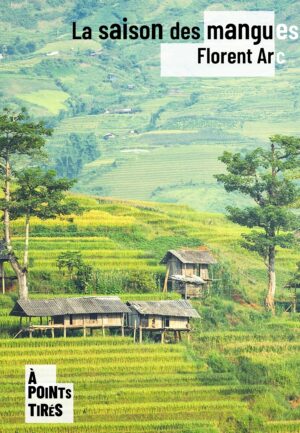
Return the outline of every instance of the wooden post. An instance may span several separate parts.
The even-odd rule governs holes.
[[[139,343],[142,343],[142,327],[140,324],[139,329]]]
[[[51,335],[53,339],[55,335],[54,331],[54,327],[52,327],[51,330]]]
[[[64,325],[64,338],[66,338],[67,334],[67,329],[65,323]]]
[[[90,331],[90,336],[93,336],[93,328],[91,326]]]
[[[137,329],[136,322],[136,318],[134,321],[134,325],[133,340],[134,344],[136,341],[136,327]]]
[[[32,338],[32,330],[29,330],[29,338]]]
[[[83,336],[86,337],[86,330],[85,321],[85,317],[83,314]]]
[[[123,313],[121,321],[122,323],[121,328],[121,332],[123,338],[124,336],[124,313]]]
[[[161,342],[163,345],[164,341],[164,332],[166,331],[162,330],[161,335]]]
[[[296,313],[297,309],[297,289],[295,286],[294,290],[293,305],[293,313]]]
[[[169,276],[170,268],[170,264],[167,269],[164,282],[163,291],[165,294],[167,291],[167,284]]]
[[[0,262],[0,269],[1,275],[2,289],[2,293],[5,294],[5,282],[4,267],[4,263],[2,262]]]
[[[105,335],[104,322],[103,315],[102,317],[102,335],[104,338]]]

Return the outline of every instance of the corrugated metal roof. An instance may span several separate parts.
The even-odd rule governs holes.
[[[116,296],[106,297],[94,297],[61,298],[38,300],[18,300],[10,314],[9,315],[38,317],[43,316],[54,316],[70,314],[99,313],[126,313],[130,311],[128,307]]]
[[[131,301],[127,303],[130,307],[134,309],[139,313],[143,315],[158,315],[162,316],[185,317],[190,317],[198,318],[200,317],[198,313],[192,306],[190,302],[185,300],[164,300],[162,301]]]
[[[169,250],[161,261],[160,263],[164,264],[168,262],[172,255],[176,257],[181,263],[192,264],[216,264],[217,262],[212,255],[208,250],[198,250],[184,249],[182,250]]]
[[[170,276],[170,279],[176,281],[187,283],[193,283],[191,284],[201,285],[207,283],[200,277],[195,275],[191,276],[186,276],[178,274],[175,274]]]

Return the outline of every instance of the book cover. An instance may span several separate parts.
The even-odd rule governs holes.
[[[299,340],[300,280],[299,228],[300,86],[299,1],[238,1],[154,0],[1,0],[0,11],[0,205],[2,235],[0,241],[0,432],[6,433],[300,433]]]

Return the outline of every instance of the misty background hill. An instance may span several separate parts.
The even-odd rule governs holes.
[[[227,195],[212,176],[224,169],[217,158],[224,150],[245,151],[260,145],[265,146],[270,135],[277,133],[292,135],[299,134],[300,107],[299,54],[299,41],[276,42],[276,49],[286,51],[287,65],[277,70],[275,78],[238,79],[160,78],[160,41],[99,41],[96,31],[92,41],[72,41],[72,21],[77,21],[78,27],[88,25],[97,30],[99,25],[120,22],[126,15],[129,24],[162,23],[167,28],[179,21],[181,25],[195,26],[202,22],[204,9],[261,10],[275,10],[277,23],[282,22],[290,25],[299,23],[300,5],[298,1],[230,1],[221,3],[192,0],[158,1],[134,0],[128,1],[66,0],[2,0],[0,7],[0,109],[9,104],[18,107],[25,106],[33,116],[45,119],[48,125],[54,127],[54,134],[48,141],[49,159],[46,163],[48,167],[54,167],[60,175],[79,179],[74,190],[86,193],[123,198],[187,204],[197,209],[223,212],[227,204],[247,202],[244,198],[235,194]]]

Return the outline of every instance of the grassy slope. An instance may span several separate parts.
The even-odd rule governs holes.
[[[193,322],[194,330],[191,346],[132,345],[131,340],[114,337],[73,338],[67,339],[11,340],[8,335],[16,332],[18,321],[7,316],[14,301],[11,296],[0,296],[0,330],[3,337],[0,341],[2,373],[0,381],[0,418],[3,422],[3,433],[29,433],[30,429],[23,424],[23,415],[20,415],[19,404],[23,405],[23,366],[27,363],[56,363],[58,368],[58,379],[75,383],[75,424],[71,427],[49,427],[49,432],[137,433],[174,432],[199,433],[264,433],[290,433],[299,431],[299,409],[297,403],[299,395],[299,317],[284,315],[271,319],[263,314],[257,305],[251,307],[214,294],[203,304],[195,300],[194,305],[201,312],[202,320]],[[33,271],[36,277],[41,270],[55,273],[55,258],[62,250],[81,250],[86,261],[101,269],[114,270],[121,269],[123,274],[132,268],[154,272],[163,271],[158,262],[166,249],[207,243],[224,266],[223,270],[239,277],[240,283],[234,289],[243,288],[251,301],[261,300],[265,282],[264,267],[257,257],[242,250],[238,244],[241,228],[227,222],[222,215],[197,212],[186,207],[156,203],[107,200],[78,196],[85,211],[83,216],[49,222],[33,221],[31,251],[34,258]],[[279,254],[278,267],[279,282],[286,281],[297,259],[295,250]],[[121,298],[159,299],[161,294],[146,294],[124,293]],[[15,233],[21,230],[22,222],[18,220],[13,227]],[[44,282],[39,291],[45,290],[48,283]],[[34,432],[43,432],[43,427],[36,427]],[[40,293],[33,296],[46,296]]]
[[[164,272],[164,267],[158,263],[168,249],[198,246],[204,243],[210,247],[223,267],[215,277],[222,278],[223,272],[231,272],[233,289],[243,290],[252,302],[262,302],[266,284],[266,269],[262,261],[256,254],[247,252],[240,245],[241,234],[247,230],[226,220],[223,215],[196,211],[184,206],[133,201],[120,201],[113,199],[100,199],[81,196],[76,196],[85,210],[82,215],[47,221],[32,220],[31,229],[32,236],[30,242],[33,278],[42,272],[57,273],[56,260],[61,251],[80,250],[85,262],[100,270],[110,272],[136,270],[159,274]],[[278,297],[283,294],[282,288],[294,271],[298,257],[296,250],[279,251],[277,264],[278,276]],[[21,255],[23,221],[14,222],[14,233],[19,235],[17,245]],[[47,287],[46,280],[43,284]]]
[[[0,398],[1,404],[0,417],[3,421],[2,431],[6,433],[18,432],[23,433],[31,431],[24,424],[19,408],[23,403],[23,371],[25,363],[56,363],[60,382],[73,382],[75,387],[75,426],[47,427],[49,432],[86,432],[100,433],[139,432],[152,433],[160,431],[168,432],[209,433],[271,432],[278,433],[297,432],[299,427],[299,410],[295,404],[299,390],[297,379],[299,364],[297,360],[299,350],[298,323],[286,322],[276,327],[276,335],[270,325],[270,332],[258,332],[204,333],[195,337],[191,347],[187,349],[183,345],[165,346],[149,344],[133,345],[130,339],[117,337],[105,337],[58,339],[54,341],[47,339],[31,341],[27,339],[16,341],[0,340],[2,369]],[[43,427],[35,426],[35,432],[44,431]],[[293,338],[289,343],[286,338]],[[85,362],[88,355],[89,363]]]

